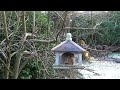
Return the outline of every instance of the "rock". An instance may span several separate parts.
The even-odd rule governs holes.
[[[120,59],[117,58],[117,59],[112,60],[116,62],[116,63],[120,63]]]
[[[103,45],[103,50],[105,50],[109,47],[107,45]]]
[[[101,45],[96,45],[96,49],[99,50],[103,50],[103,46]]]

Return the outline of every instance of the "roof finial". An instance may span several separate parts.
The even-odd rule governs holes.
[[[71,33],[67,33],[67,34],[66,40],[68,40],[72,41],[72,37],[71,39],[72,36]]]

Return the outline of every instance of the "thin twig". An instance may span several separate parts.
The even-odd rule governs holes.
[[[27,40],[30,41],[36,42],[47,43],[53,43],[57,40],[43,40],[33,39],[29,39],[31,40]]]
[[[7,70],[13,75],[13,74],[7,67],[3,60],[0,58],[0,60],[4,65]]]
[[[25,60],[22,64],[19,69],[18,76],[22,70],[29,61],[30,60]]]
[[[59,15],[61,14],[57,13],[59,12],[53,11],[57,16],[59,16],[62,21],[64,21],[63,17]]]
[[[56,42],[59,35],[63,30],[65,21],[68,13],[68,11],[65,12],[64,20],[62,21],[61,28],[58,32],[56,36]]]

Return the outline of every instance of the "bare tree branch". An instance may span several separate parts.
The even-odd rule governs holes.
[[[13,75],[13,74],[6,65],[4,61],[0,58],[0,60],[4,65],[7,70]]]
[[[56,42],[59,35],[63,30],[65,21],[68,13],[68,11],[65,11],[64,14],[65,14],[64,19],[61,24],[61,28],[58,32],[56,36]]]

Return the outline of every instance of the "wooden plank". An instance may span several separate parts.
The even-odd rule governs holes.
[[[76,29],[85,30],[96,30],[98,28],[85,28],[73,27],[66,27],[62,29],[67,29],[65,30],[70,29],[75,29],[78,30]]]
[[[56,69],[84,69],[85,67],[84,66],[76,65],[53,65],[53,68]]]

